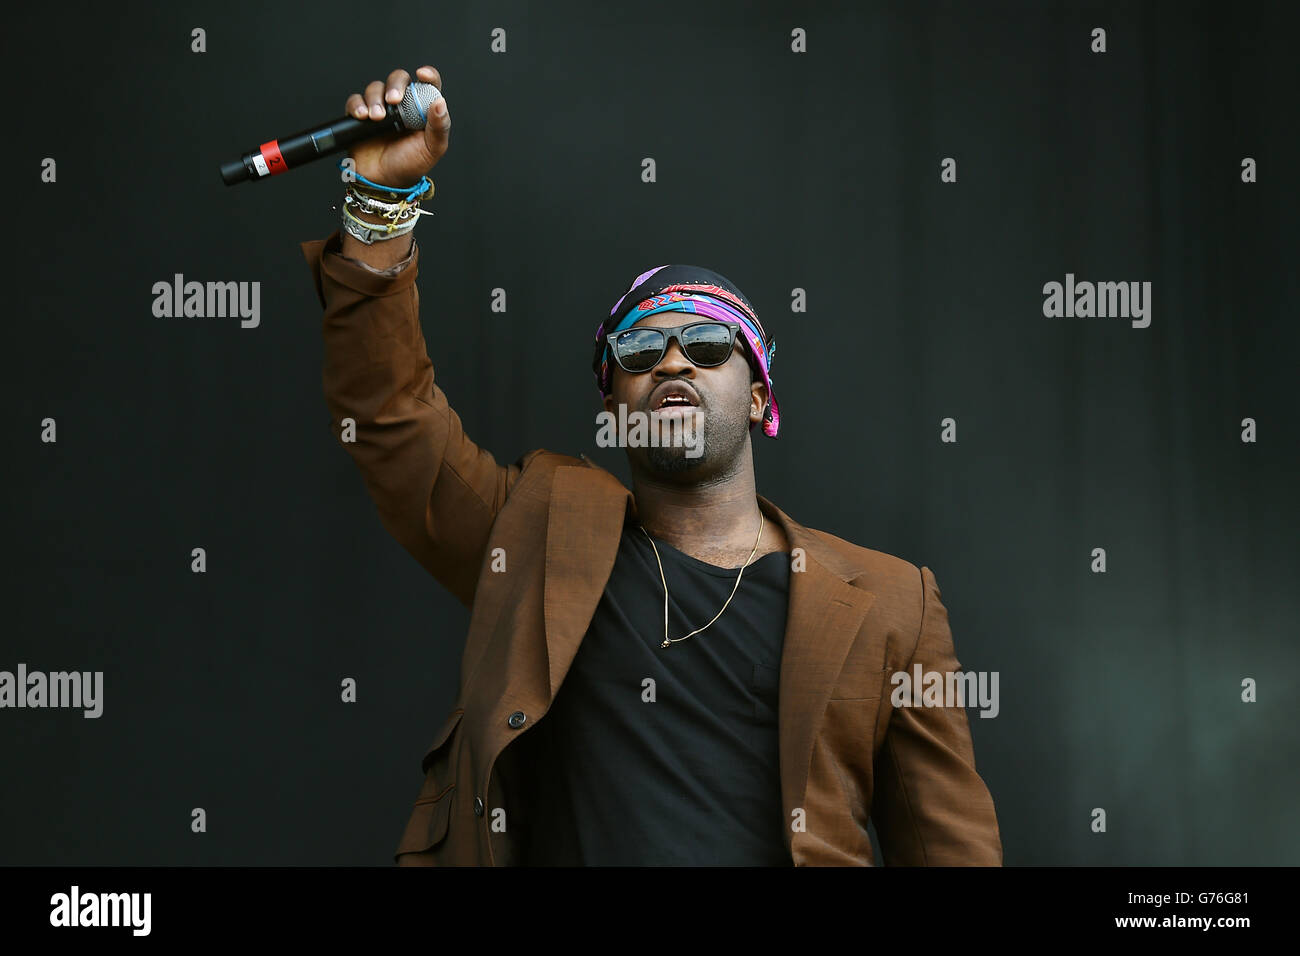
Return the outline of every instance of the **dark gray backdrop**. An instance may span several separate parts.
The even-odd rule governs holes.
[[[331,233],[342,185],[327,162],[264,184],[223,187],[216,167],[256,143],[341,113],[345,96],[395,67],[438,66],[454,120],[450,151],[436,169],[435,216],[420,225],[422,317],[439,380],[472,436],[505,463],[534,446],[588,455],[626,476],[620,451],[596,449],[589,343],[594,324],[639,272],[668,260],[709,265],[738,282],[776,332],[782,438],[758,441],[759,489],[799,521],[935,570],[963,665],[1000,674],[1001,715],[972,721],[978,768],[994,794],[1009,864],[1296,864],[1296,439],[1296,55],[1285,7],[1247,4],[394,3],[379,9],[328,1],[301,7],[163,4],[152,10],[33,4],[8,24],[6,173],[8,554],[0,669],[105,671],[104,717],[69,711],[0,710],[2,864],[387,864],[420,784],[419,759],[453,697],[468,614],[386,535],[348,457],[332,437],[320,387],[319,308],[297,243]],[[1042,285],[1077,278],[1153,282],[1153,323],[1042,316]],[[261,282],[261,327],[241,330],[237,319],[154,318],[152,284],[185,279]],[[360,682],[356,705],[338,701],[342,677]],[[191,808],[207,809],[208,833],[190,833]],[[938,422],[951,415],[960,441],[942,445]],[[191,548],[208,550],[207,574],[190,572]],[[958,183],[940,183],[939,162],[957,159]],[[1242,418],[1258,420],[1258,443],[1240,442]],[[1240,702],[1242,678],[1258,680],[1258,703]],[[1092,548],[1107,549],[1108,573],[1090,572]],[[39,182],[45,156],[57,159],[58,183]],[[1106,28],[1108,52],[1090,53],[1092,28]],[[1258,161],[1259,183],[1240,182],[1245,156]],[[57,444],[39,441],[43,418],[57,419]],[[807,30],[808,53],[790,52],[792,29]],[[1090,830],[1092,807],[1107,809],[1107,833]],[[790,312],[793,288],[807,290],[808,313]],[[642,158],[656,159],[658,182],[640,182]],[[190,52],[192,28],[206,29],[207,53]],[[505,315],[488,311],[496,287],[509,295]],[[495,27],[506,30],[506,53],[490,52]]]

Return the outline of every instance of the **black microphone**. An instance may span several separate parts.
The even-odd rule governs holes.
[[[280,174],[321,157],[344,150],[354,142],[394,131],[405,132],[425,129],[428,109],[442,94],[432,83],[412,82],[407,87],[400,103],[395,105],[385,103],[386,117],[380,121],[347,116],[283,137],[273,139],[246,153],[239,159],[223,163],[220,172],[223,180],[227,186],[249,180],[256,181]]]

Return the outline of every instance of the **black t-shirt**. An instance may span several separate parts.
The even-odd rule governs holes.
[[[522,861],[530,865],[792,865],[784,838],[777,727],[779,674],[788,603],[789,556],[777,551],[751,562],[723,616],[699,634],[662,649],[664,593],[654,552],[639,525],[629,523],[624,529],[615,565],[587,632],[550,710],[532,730],[522,799],[529,801],[530,827]],[[669,638],[677,638],[709,622],[727,602],[739,570],[710,566],[656,539],[669,594]]]

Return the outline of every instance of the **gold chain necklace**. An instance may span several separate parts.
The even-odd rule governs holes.
[[[668,639],[668,609],[669,605],[668,590],[661,561],[656,547],[653,540],[644,527],[640,524],[641,529],[650,542],[656,558],[664,590],[664,640],[660,647],[667,648],[672,643],[683,641],[704,630],[721,617],[737,591],[743,572],[753,559],[759,545],[765,522],[765,517],[760,510],[760,526],[754,546],[748,559],[741,568],[730,596],[717,615],[705,625],[679,638],[673,639]]]

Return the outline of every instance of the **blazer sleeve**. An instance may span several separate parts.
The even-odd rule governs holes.
[[[358,467],[386,530],[435,578],[468,607],[472,602],[491,526],[510,489],[535,451],[504,467],[465,435],[459,418],[436,382],[420,324],[417,278],[419,252],[413,240],[411,256],[395,268],[380,272],[341,254],[341,235],[337,230],[326,239],[301,243],[323,310],[324,359],[322,381],[335,439],[342,438],[345,418],[354,421],[355,440],[341,443]]]
[[[1002,845],[992,797],[976,770],[968,719],[964,707],[908,706],[893,709],[877,764],[872,813],[885,865],[1002,865]],[[917,643],[905,670],[910,674],[919,663],[923,673],[933,671],[943,674],[960,670],[945,609],[935,577],[928,567],[921,567],[922,614]]]

